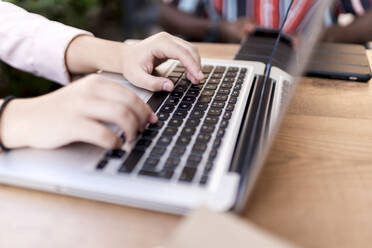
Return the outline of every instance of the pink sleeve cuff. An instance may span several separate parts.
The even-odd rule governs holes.
[[[65,57],[68,46],[74,38],[80,35],[92,35],[91,33],[55,22],[48,22],[44,28],[40,28],[35,36],[36,37],[33,48],[34,60],[34,70],[36,74],[64,85],[68,84],[71,80],[66,64]]]

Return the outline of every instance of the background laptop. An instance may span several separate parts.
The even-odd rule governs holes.
[[[356,44],[326,43],[319,43],[314,51],[306,70],[308,76],[364,82],[370,81],[371,73],[368,58],[364,46]],[[239,60],[258,61],[267,63],[271,55],[269,51],[274,45],[278,32],[277,30],[258,28],[254,34],[248,36],[246,40],[242,44],[240,49],[236,55],[235,59]],[[293,49],[291,37],[284,35],[279,44],[279,48],[273,60],[274,65],[284,70],[288,70],[290,65],[290,59]]]
[[[318,9],[304,36],[308,37],[291,60],[291,64],[287,72],[275,67],[271,67],[259,62],[202,59],[203,69],[207,79],[198,86],[191,85],[184,77],[184,68],[175,61],[170,60],[158,68],[158,73],[166,76],[173,80],[176,86],[172,93],[159,92],[155,94],[133,87],[119,75],[103,73],[107,76],[128,87],[132,87],[159,115],[160,122],[147,128],[134,145],[125,144],[122,149],[106,151],[100,148],[84,144],[75,144],[53,151],[30,149],[21,149],[0,155],[0,179],[1,183],[138,207],[174,213],[182,213],[202,205],[221,211],[231,210],[242,211],[255,183],[273,139],[292,96],[296,83],[296,77],[300,75],[321,32],[323,12],[333,2],[323,0],[318,3]]]

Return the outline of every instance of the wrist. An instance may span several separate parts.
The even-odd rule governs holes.
[[[90,73],[95,72],[99,70],[114,72],[121,72],[122,65],[121,56],[120,56],[122,48],[124,45],[123,43],[119,42],[110,41],[86,35],[82,35],[75,38],[70,44],[67,50],[66,55],[66,63],[68,70],[72,73]]]
[[[1,140],[4,146],[10,149],[20,148],[26,146],[26,140],[27,134],[26,136],[27,131],[25,133],[25,127],[28,126],[26,123],[27,122],[25,114],[26,112],[22,111],[22,107],[19,108],[20,104],[22,106],[23,101],[28,101],[24,99],[16,99],[10,102],[4,111],[1,117],[0,134]],[[24,120],[19,120],[20,116]],[[28,131],[33,132],[29,130]]]

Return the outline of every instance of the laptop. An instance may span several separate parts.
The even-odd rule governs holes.
[[[354,44],[330,43],[320,42],[314,50],[310,61],[306,70],[306,75],[309,76],[363,82],[368,82],[371,77],[370,67],[365,48],[362,45]],[[254,33],[248,36],[242,44],[238,52],[234,58],[238,60],[259,61],[266,64],[271,55],[270,51],[274,45],[278,34],[278,30],[259,28]],[[294,51],[291,36],[283,35],[278,46],[278,51],[273,59],[273,65],[286,71],[290,65],[290,58]]]
[[[158,68],[159,73],[173,80],[176,89],[170,93],[161,92],[153,93],[139,89],[126,82],[119,74],[101,73],[127,87],[132,87],[156,112],[159,117],[159,123],[148,126],[133,145],[125,144],[119,149],[108,151],[88,144],[76,143],[53,151],[32,149],[22,149],[0,154],[0,183],[136,207],[171,213],[183,214],[202,205],[218,211],[232,210],[242,212],[251,193],[275,135],[292,97],[298,78],[301,74],[322,30],[322,19],[324,12],[331,4],[332,0],[322,0],[317,3],[318,9],[304,36],[308,37],[291,60],[293,66],[287,71],[260,62],[208,59],[202,59],[202,70],[207,78],[198,85],[193,85],[185,78],[184,67],[177,61],[169,60]]]

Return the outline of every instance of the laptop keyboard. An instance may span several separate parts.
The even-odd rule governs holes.
[[[149,103],[159,117],[158,123],[149,125],[143,133],[130,153],[126,157],[124,151],[119,149],[108,151],[104,157],[98,164],[96,168],[100,170],[104,169],[110,159],[124,159],[118,171],[119,174],[127,174],[145,177],[206,185],[214,165],[217,154],[226,130],[246,76],[247,68],[204,65],[202,70],[205,75],[205,79],[197,85],[193,85],[186,77],[185,68],[179,64],[168,77],[174,82],[175,87],[172,93],[162,92],[155,93]]]

